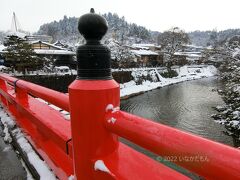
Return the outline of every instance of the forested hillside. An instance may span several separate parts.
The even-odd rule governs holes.
[[[128,23],[124,16],[120,17],[115,13],[108,13],[103,15],[108,22],[109,27],[107,35],[104,37],[104,41],[107,39],[113,38],[121,44],[146,43],[157,43],[157,39],[160,32],[148,30],[146,27],[138,25],[134,23]],[[77,43],[83,43],[83,39],[80,35],[77,28],[78,24],[78,17],[70,17],[64,16],[61,20],[48,23],[41,25],[39,29],[35,34],[49,35],[53,37],[53,42],[59,40],[73,46]],[[226,29],[228,30],[219,31],[215,30],[201,31],[198,30],[188,33],[190,41],[193,45],[203,46],[207,46],[215,44],[221,44],[225,42],[230,38],[235,35],[240,35],[240,29]],[[8,33],[0,31],[0,43]]]
[[[240,35],[240,29],[226,29],[228,30],[218,31],[214,30],[210,31],[196,31],[188,33],[190,39],[192,44],[200,46],[205,46],[212,45],[212,42],[210,41],[214,41],[219,44],[225,43],[228,39],[236,35]]]
[[[140,42],[152,42],[153,40],[151,33],[151,32],[144,27],[138,25],[134,23],[128,23],[125,19],[124,17],[120,17],[116,14],[109,13],[103,15],[106,19],[108,21],[109,29],[107,35],[104,37],[107,38],[113,37],[121,43],[127,43],[131,42],[135,43]],[[77,26],[78,18],[74,17],[69,17],[65,16],[62,20],[44,24],[42,25],[37,33],[38,34],[44,34],[49,35],[53,37],[53,41],[60,40],[62,41],[74,43],[81,42],[82,40],[77,29]]]

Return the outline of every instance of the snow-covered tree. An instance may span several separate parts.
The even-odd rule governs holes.
[[[233,38],[229,38],[225,44],[225,55],[228,55],[223,65],[226,68],[222,68],[221,78],[223,79],[225,83],[225,87],[223,91],[221,89],[220,93],[221,93],[226,104],[224,107],[218,107],[217,109],[220,113],[213,116],[216,119],[221,123],[225,125],[226,128],[229,135],[233,136],[236,141],[238,147],[239,145],[240,147],[240,50],[239,37],[235,36],[231,37]]]
[[[6,62],[9,65],[14,69],[25,74],[27,68],[28,69],[35,69],[39,68],[42,64],[40,60],[36,55],[36,54],[29,43],[24,39],[17,36],[7,36],[4,42],[4,44],[7,48],[6,49],[7,52],[4,55]]]
[[[189,39],[188,34],[184,32],[184,31],[177,27],[174,27],[169,30],[164,32],[158,36],[158,44],[161,45],[162,49],[166,55],[165,58],[167,67],[169,72],[171,71],[171,67],[173,64],[173,60],[175,52],[183,50],[182,44],[188,44],[190,40]]]
[[[7,33],[2,31],[0,31],[0,44],[2,44],[4,40],[4,39],[7,35]]]
[[[121,44],[117,41],[111,38],[109,40],[105,41],[105,43],[109,48],[111,51],[111,63],[113,68],[123,68],[136,67],[137,65],[135,56],[127,47],[120,45]]]
[[[119,17],[116,13],[108,13],[103,15],[106,19],[108,22],[109,27],[107,35],[103,38],[106,39],[113,38],[117,40],[121,44],[125,44],[128,42],[133,40],[133,43],[138,42],[147,42],[152,41],[151,31],[147,30],[145,27],[137,25],[138,24],[133,23],[129,23],[126,21],[124,15],[123,17]],[[83,37],[79,35],[77,24],[78,26],[78,18],[74,17],[70,17],[64,16],[61,20],[48,23],[42,25],[37,33],[38,34],[43,34],[48,35],[53,37],[53,42],[60,40],[63,42],[67,42],[72,44],[81,43],[83,39]]]
[[[212,30],[214,31],[211,31],[207,45],[208,46],[210,46],[214,48],[218,45],[218,33],[216,29]]]

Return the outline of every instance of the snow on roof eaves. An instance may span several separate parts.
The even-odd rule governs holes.
[[[201,57],[201,53],[195,52],[175,52],[174,55],[182,56],[193,57]]]
[[[132,50],[130,51],[137,55],[157,55],[159,54],[152,51],[148,50]]]
[[[188,57],[203,57],[201,55],[193,54],[187,54]]]
[[[193,45],[185,44],[182,46],[192,48],[196,48],[203,49],[205,47],[201,46],[199,46]]]
[[[59,55],[75,55],[75,52],[73,52],[65,50],[52,50],[38,49],[33,50],[37,53],[35,54],[44,54]]]
[[[10,36],[17,36],[21,38],[23,38],[27,35],[26,34],[21,32],[15,31],[9,31],[7,34]]]
[[[41,44],[43,44],[56,48],[60,50],[65,50],[65,48],[60,47],[53,44],[52,44],[45,42],[37,40],[35,41],[30,41],[30,44],[35,44],[41,42]]]
[[[155,47],[159,48],[162,47],[154,44],[133,44],[132,47],[143,48]]]
[[[153,44],[134,44],[131,46],[140,47],[155,47],[155,45]]]
[[[56,66],[55,69],[69,69],[69,67],[67,66]]]

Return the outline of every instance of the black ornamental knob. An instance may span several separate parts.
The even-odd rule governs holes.
[[[100,41],[107,31],[108,27],[107,22],[104,17],[94,13],[93,7],[90,12],[80,17],[78,24],[78,28],[80,33],[86,40],[86,44],[78,47],[77,52],[78,69],[78,73],[77,78],[80,79],[89,79],[93,80],[102,79],[100,80],[107,79],[112,79],[110,63],[110,50],[105,46],[100,43]]]

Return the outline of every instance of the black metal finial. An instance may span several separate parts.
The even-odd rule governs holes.
[[[95,13],[95,12],[94,8],[91,8],[90,11],[90,13]]]
[[[106,34],[108,27],[107,20],[106,22],[105,18],[99,15],[94,13],[94,9],[92,8],[91,7],[90,13],[88,13],[80,17],[78,24],[78,29],[81,35],[82,34],[86,40],[90,40],[93,39],[97,40],[101,40],[104,35]]]
[[[77,79],[112,79],[110,63],[110,51],[107,47],[102,45],[100,41],[107,31],[108,27],[107,22],[104,17],[94,13],[94,9],[91,8],[90,12],[80,17],[78,24],[78,28],[81,35],[86,39],[87,43],[84,45],[78,47],[77,52],[78,70],[78,74]]]

